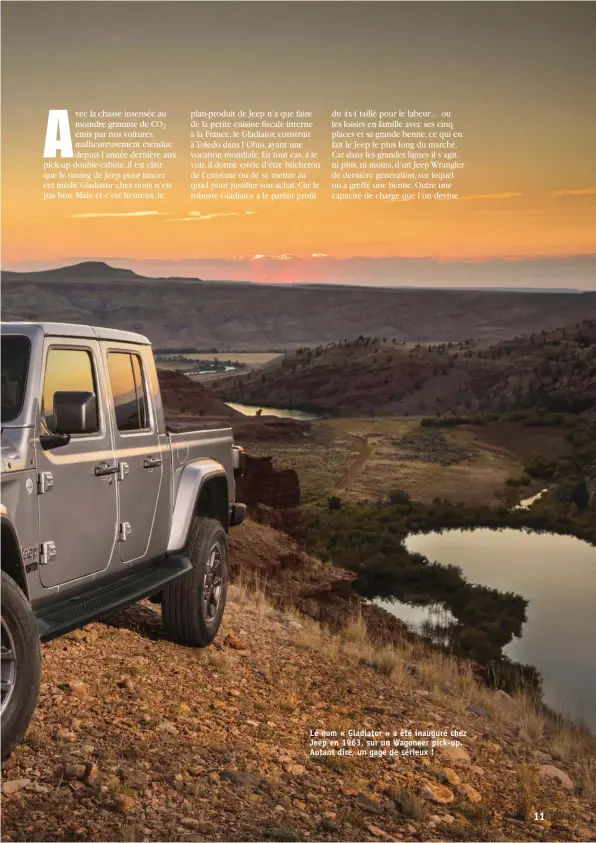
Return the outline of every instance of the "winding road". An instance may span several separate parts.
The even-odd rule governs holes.
[[[358,454],[333,490],[335,492],[345,488],[351,483],[354,478],[363,468],[366,462],[368,454],[368,435],[362,436],[355,434],[350,434],[360,441],[359,452]]]

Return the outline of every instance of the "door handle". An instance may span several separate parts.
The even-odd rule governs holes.
[[[145,469],[150,469],[156,467],[162,466],[162,459],[159,457],[148,457],[144,459],[143,465]]]
[[[106,476],[116,474],[118,471],[118,463],[109,463],[105,462],[95,466],[94,472],[96,476]]]

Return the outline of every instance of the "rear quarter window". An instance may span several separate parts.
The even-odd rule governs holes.
[[[114,351],[108,353],[108,367],[117,428],[123,432],[139,431],[150,429],[147,398],[141,360],[139,355],[134,353]]]

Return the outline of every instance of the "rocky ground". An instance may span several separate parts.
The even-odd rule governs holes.
[[[587,743],[582,747],[575,732],[554,725],[505,695],[489,693],[457,666],[416,651],[412,646],[372,648],[361,617],[356,617],[335,636],[309,617],[271,605],[261,591],[249,592],[237,576],[218,638],[208,650],[184,649],[162,636],[159,607],[145,602],[43,647],[43,681],[38,709],[25,741],[3,767],[3,841],[396,840],[596,840],[596,778]],[[402,730],[407,729],[460,729],[462,746],[448,747],[430,757],[352,758],[309,755],[310,729]],[[299,592],[292,542],[278,533],[268,544],[267,527],[249,524],[231,549],[240,565],[242,552],[264,570],[273,553]],[[544,820],[534,820],[534,812],[543,812]]]

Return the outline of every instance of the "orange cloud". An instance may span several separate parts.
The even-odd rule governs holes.
[[[164,213],[156,210],[149,211],[114,212],[97,212],[79,213],[71,215],[71,218],[89,218],[112,217],[139,217],[160,215]]]
[[[461,196],[460,199],[465,200],[483,200],[502,199],[506,199],[521,196],[523,195],[523,193],[517,192],[507,192],[503,193],[487,194],[482,194],[465,196]]]
[[[239,216],[243,214],[246,215],[252,215],[258,212],[254,211],[246,211],[241,213],[239,212],[222,212],[210,214],[204,214],[198,211],[191,211],[188,216],[181,218],[174,218],[166,221],[204,221],[216,218],[224,217]]]
[[[257,261],[263,260],[276,261],[283,261],[297,259],[302,260],[302,256],[294,254],[267,255],[264,254],[255,254],[250,260]]]
[[[596,187],[592,187],[588,188],[577,189],[567,190],[560,190],[551,192],[549,195],[553,197],[570,196],[596,195]]]

